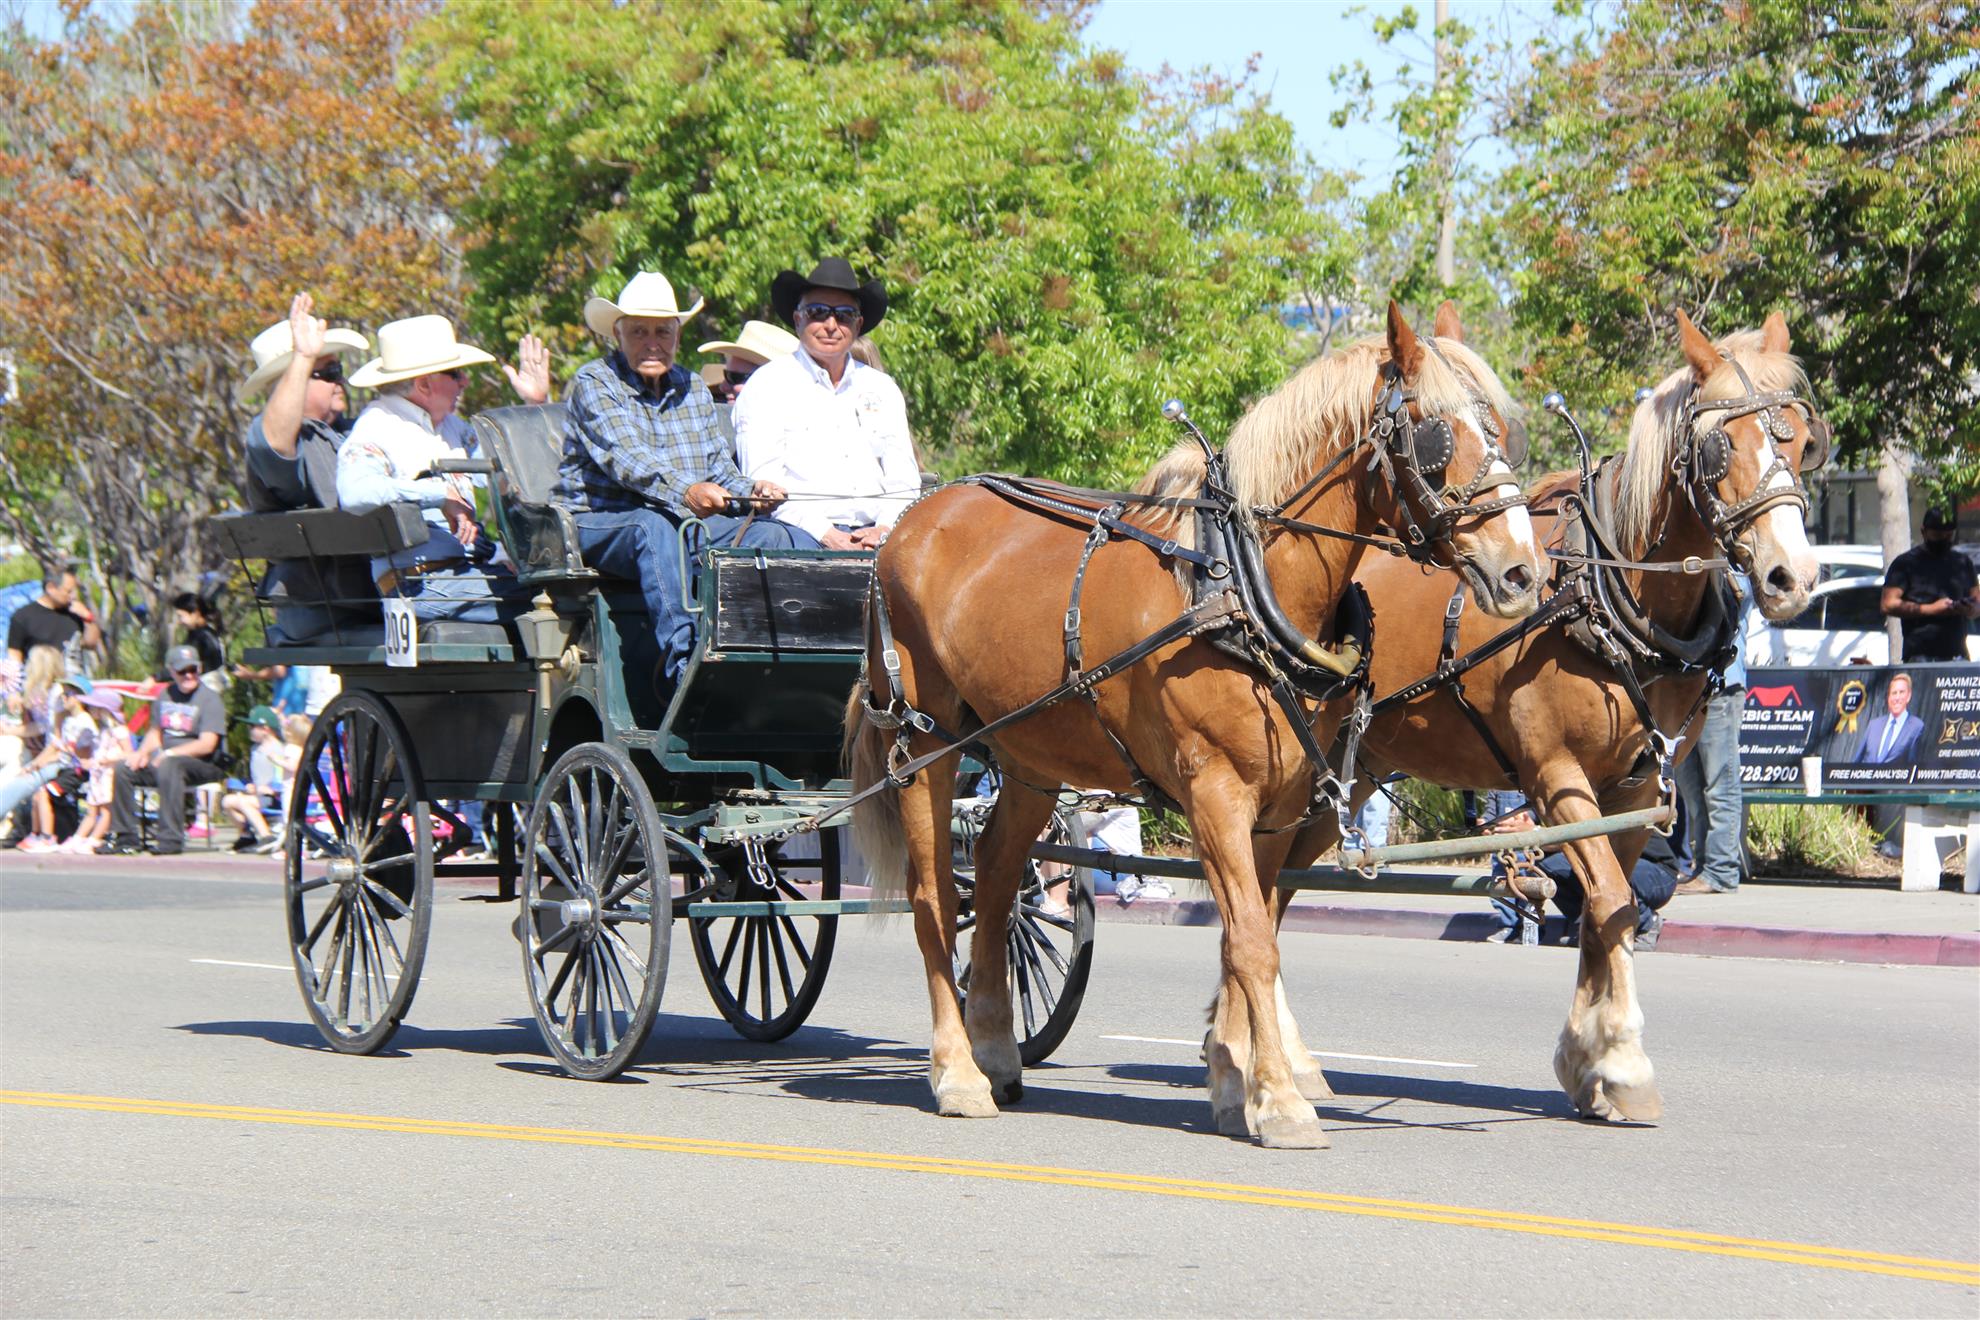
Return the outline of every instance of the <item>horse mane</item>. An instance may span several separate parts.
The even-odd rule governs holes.
[[[1658,502],[1680,444],[1685,440],[1678,429],[1693,371],[1685,365],[1667,376],[1633,413],[1614,516],[1615,530],[1623,546],[1638,549],[1649,544],[1656,530],[1654,524]],[[1763,346],[1763,331],[1755,329],[1733,332],[1713,345],[1745,369],[1757,391],[1806,390],[1806,378],[1798,359],[1789,353],[1769,353]],[[1700,403],[1739,397],[1747,391],[1730,362],[1724,362],[1699,389]],[[1702,408],[1693,429],[1710,426],[1707,410]]]
[[[1234,493],[1245,508],[1278,504],[1340,447],[1358,442],[1372,424],[1381,369],[1388,356],[1387,338],[1375,335],[1307,363],[1280,387],[1254,403],[1231,431],[1225,451]],[[1518,409],[1489,365],[1459,339],[1425,337],[1422,342],[1438,351],[1426,352],[1414,387],[1425,414],[1450,415],[1473,410],[1477,393],[1482,393],[1510,424]],[[1197,496],[1205,475],[1205,457],[1194,440],[1184,440],[1158,461],[1135,487],[1137,492],[1164,500]],[[1193,536],[1194,522],[1172,506],[1150,521],[1170,525],[1181,539]]]

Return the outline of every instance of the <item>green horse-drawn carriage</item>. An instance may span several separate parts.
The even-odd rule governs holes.
[[[685,676],[662,703],[654,630],[635,585],[602,577],[581,563],[569,513],[549,501],[561,443],[562,407],[500,409],[474,418],[483,457],[450,463],[447,470],[485,475],[492,517],[534,603],[505,623],[415,622],[404,602],[345,602],[318,635],[250,652],[249,663],[331,665],[343,686],[310,730],[290,800],[284,853],[288,939],[307,1010],[334,1049],[367,1054],[384,1046],[410,1008],[427,949],[437,881],[494,882],[486,901],[518,901],[524,979],[545,1044],[572,1075],[608,1079],[635,1060],[658,1013],[675,917],[685,917],[697,964],[718,1010],[743,1036],[768,1042],[792,1033],[812,1010],[830,965],[839,917],[904,906],[843,895],[854,866],[840,828],[797,829],[846,797],[838,762],[846,699],[859,671],[871,556],[852,552],[707,549],[682,587],[698,616],[697,646]],[[1065,1036],[1084,992],[1094,927],[1091,890],[1074,883],[1069,916],[1049,913],[1034,875],[1012,927],[1010,958],[1026,1062],[1042,1060]],[[329,510],[224,517],[215,526],[238,560],[299,560],[326,584],[336,557],[386,554],[424,542],[429,530],[414,507],[394,504],[362,515]],[[488,804],[494,860],[463,860],[473,843],[460,803]],[[967,977],[967,847],[982,801],[957,813],[964,901],[957,956]]]

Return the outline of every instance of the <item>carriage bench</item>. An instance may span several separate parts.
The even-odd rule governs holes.
[[[1746,790],[1743,800],[1749,805],[1805,805],[1902,806],[1905,810],[1902,837],[1902,868],[1899,888],[1903,891],[1938,891],[1943,862],[1962,845],[1967,856],[1962,889],[1967,893],[1980,893],[1980,856],[1973,845],[1980,836],[1980,792],[1956,790],[1896,790],[1864,789],[1827,792],[1815,795],[1781,790]]]

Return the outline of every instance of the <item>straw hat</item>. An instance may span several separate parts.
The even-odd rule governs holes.
[[[788,356],[799,348],[799,340],[793,335],[782,328],[761,320],[746,321],[737,341],[713,341],[701,344],[697,350],[703,354],[738,355],[752,360],[761,365],[777,358]]]
[[[387,323],[378,330],[380,356],[367,363],[350,377],[350,385],[367,388],[495,361],[495,357],[479,348],[457,342],[452,322],[440,315],[425,315]]]
[[[679,309],[673,285],[663,276],[656,272],[641,271],[624,286],[617,302],[596,295],[588,300],[584,310],[584,318],[590,329],[603,338],[611,338],[616,321],[625,316],[673,318],[683,323],[701,310],[704,301],[699,298],[686,310]]]
[[[283,320],[270,326],[255,337],[249,346],[256,367],[237,389],[237,399],[243,400],[259,393],[286,370],[294,355],[292,331],[288,320]],[[325,354],[366,354],[370,344],[362,334],[350,329],[328,329],[325,333]]]

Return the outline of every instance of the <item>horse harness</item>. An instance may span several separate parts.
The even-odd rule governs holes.
[[[1364,588],[1352,583],[1337,607],[1334,630],[1354,649],[1345,666],[1286,616],[1264,567],[1264,526],[1349,540],[1428,564],[1457,523],[1526,503],[1523,495],[1478,503],[1499,451],[1489,409],[1483,409],[1488,449],[1472,480],[1463,487],[1435,489],[1453,456],[1456,436],[1442,417],[1417,422],[1409,412],[1417,397],[1390,365],[1387,388],[1367,432],[1353,445],[1345,446],[1294,492],[1272,508],[1246,509],[1232,489],[1225,458],[1178,409],[1173,413],[1205,451],[1205,475],[1199,496],[1178,498],[1084,488],[1002,474],[971,476],[953,484],[972,484],[1044,516],[1090,527],[1074,574],[1062,631],[1066,672],[1061,684],[1021,707],[963,734],[946,729],[907,702],[901,686],[901,663],[877,572],[870,589],[869,610],[881,644],[881,669],[870,676],[862,658],[863,716],[877,727],[895,732],[886,777],[814,821],[819,823],[889,785],[904,788],[920,770],[961,747],[988,753],[985,738],[1073,695],[1083,697],[1145,804],[1179,809],[1140,767],[1122,739],[1099,718],[1097,686],[1177,639],[1200,636],[1259,673],[1315,772],[1309,812],[1287,829],[1298,828],[1327,806],[1345,823],[1352,780],[1339,777],[1314,735],[1303,702],[1317,705],[1353,691],[1356,705],[1345,724],[1346,770],[1373,709],[1367,674],[1374,618]],[[1140,542],[1162,558],[1188,565],[1189,604],[1175,620],[1093,666],[1085,667],[1082,600],[1087,573],[1096,551],[1116,537]],[[1374,451],[1368,462],[1396,491],[1404,525],[1395,538],[1372,537],[1288,518],[1283,512],[1366,446]],[[1195,547],[1127,520],[1132,506],[1156,506],[1197,518]],[[945,746],[916,757],[908,753],[914,731],[940,738]]]
[[[1780,453],[1764,471],[1751,494],[1729,505],[1715,488],[1730,470],[1731,441],[1723,422],[1758,413],[1764,434],[1778,442],[1793,438],[1783,410],[1798,407],[1808,422],[1814,452],[1803,457],[1802,470],[1818,468],[1828,455],[1828,427],[1794,391],[1758,392],[1741,364],[1722,353],[1747,392],[1735,398],[1700,403],[1694,381],[1675,421],[1685,439],[1672,458],[1672,472],[1727,557],[1670,561],[1631,559],[1621,549],[1609,516],[1621,471],[1611,458],[1583,474],[1576,490],[1562,495],[1565,524],[1555,590],[1535,613],[1460,657],[1456,651],[1466,592],[1461,582],[1446,605],[1438,664],[1432,674],[1373,703],[1375,714],[1445,686],[1512,786],[1519,784],[1512,761],[1464,691],[1462,675],[1541,629],[1560,624],[1577,646],[1614,670],[1648,739],[1622,787],[1639,787],[1654,771],[1661,787],[1668,789],[1678,748],[1710,698],[1723,690],[1725,671],[1738,653],[1739,593],[1726,570],[1744,558],[1738,539],[1750,525],[1779,504],[1807,505],[1806,489]],[[1675,636],[1652,620],[1622,575],[1631,571],[1715,573],[1691,636]],[[1647,688],[1661,678],[1702,674],[1707,682],[1674,735],[1663,734],[1650,710]],[[1703,436],[1697,433],[1697,417],[1706,412],[1723,414]],[[1769,488],[1778,472],[1789,474],[1789,486]],[[1643,552],[1651,555],[1662,543],[1661,537]]]

